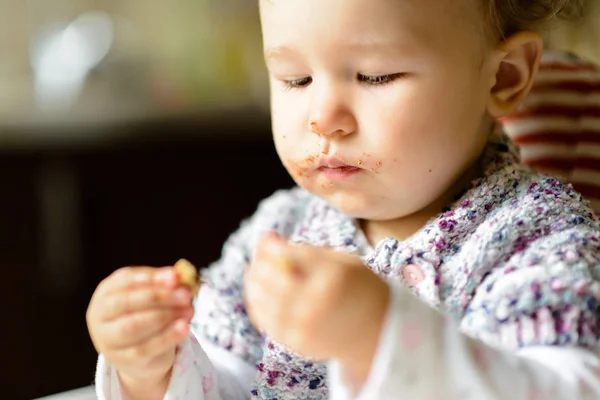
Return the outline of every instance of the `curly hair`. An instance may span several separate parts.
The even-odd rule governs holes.
[[[586,0],[483,0],[490,20],[490,24],[493,36],[498,37],[507,37],[519,31],[537,28],[539,25],[561,16],[570,18],[578,16]]]

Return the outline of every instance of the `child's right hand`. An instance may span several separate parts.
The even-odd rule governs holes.
[[[189,289],[179,286],[179,279],[172,267],[157,268],[147,267],[125,267],[115,272],[99,284],[92,297],[86,315],[89,333],[95,347],[118,372],[120,380],[128,386],[142,387],[146,384],[155,385],[159,382],[168,381],[175,358],[177,345],[186,337],[193,312],[192,301],[192,294]]]

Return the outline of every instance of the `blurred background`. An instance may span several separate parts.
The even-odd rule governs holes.
[[[203,267],[218,258],[222,242],[255,208],[258,201],[278,189],[292,185],[275,154],[270,138],[267,80],[263,66],[256,0],[0,0],[0,269],[0,308],[3,318],[0,386],[3,400],[29,399],[92,384],[96,357],[85,326],[85,310],[95,286],[115,269],[127,265],[170,265],[182,256]],[[600,11],[591,3],[584,22],[558,24],[545,32],[549,45],[578,51],[583,57],[600,62]]]
[[[84,314],[91,295],[100,280],[124,265],[171,265],[182,256],[203,267],[219,257],[222,242],[255,208],[258,202],[278,188],[291,187],[291,182],[277,158],[271,142],[266,75],[263,66],[256,2],[237,0],[0,0],[0,267],[0,311],[3,317],[0,386],[0,398],[10,400],[28,399],[92,384],[96,357],[87,333]]]

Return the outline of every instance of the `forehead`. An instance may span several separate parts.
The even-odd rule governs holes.
[[[450,41],[465,45],[474,39],[478,39],[482,32],[482,15],[474,0],[260,0],[260,8],[264,42],[266,50],[272,47],[286,47],[292,44],[311,43],[316,46],[350,41],[362,44],[385,42],[392,40],[417,43],[427,46],[447,46]]]

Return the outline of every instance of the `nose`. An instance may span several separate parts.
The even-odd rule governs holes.
[[[308,122],[308,129],[312,132],[324,136],[332,137],[335,136],[346,136],[354,133],[357,129],[357,121],[347,101],[348,97],[341,88],[336,88],[335,85],[329,84],[319,87],[315,87],[314,93],[312,99]]]

